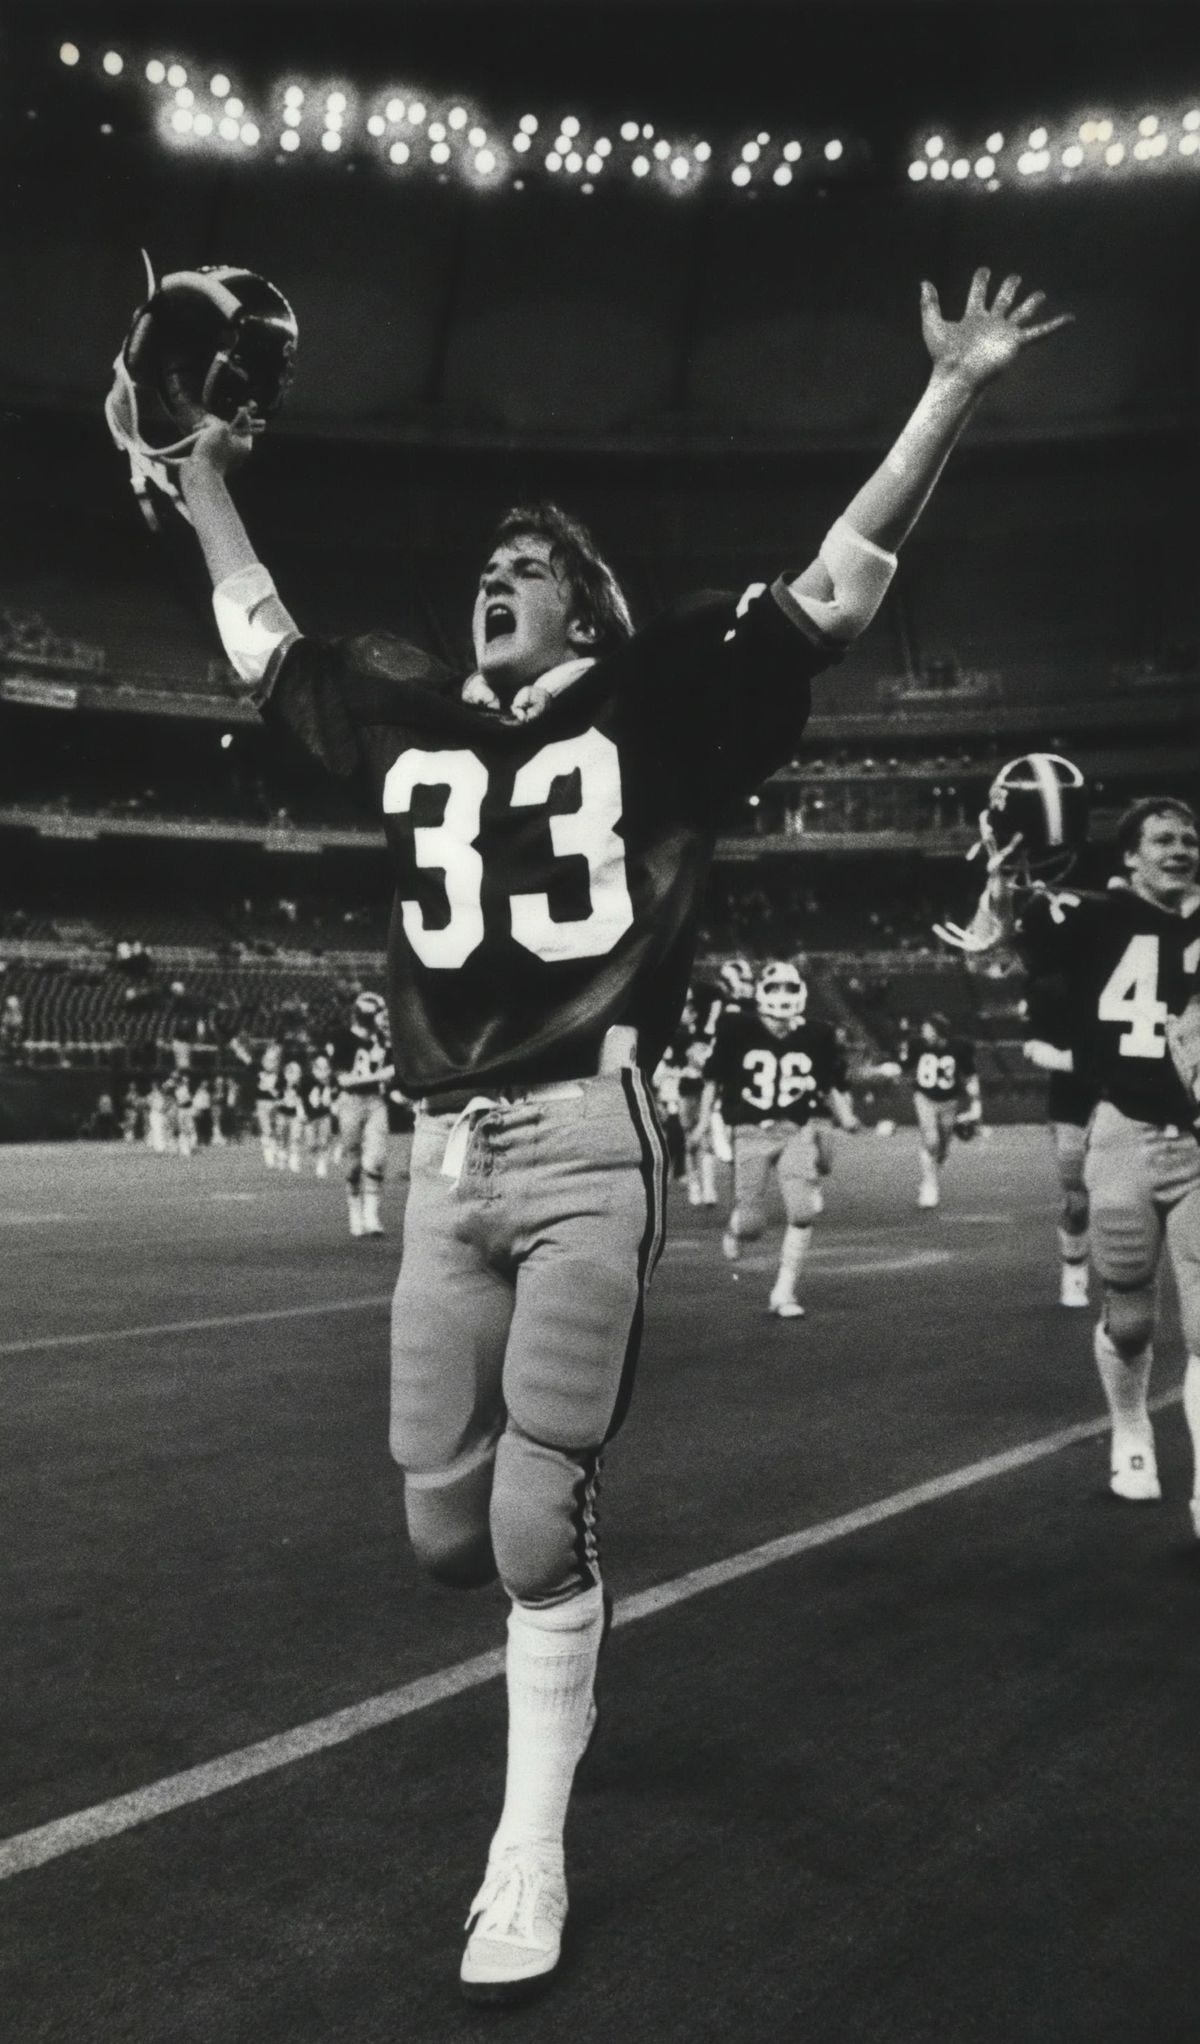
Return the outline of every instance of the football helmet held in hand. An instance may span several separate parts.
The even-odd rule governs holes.
[[[1076,765],[1063,757],[1048,753],[1031,753],[1007,762],[993,780],[981,825],[985,845],[989,837],[1001,848],[1019,838],[1013,859],[1018,873],[1062,878],[1087,838],[1089,794],[1084,775]]]
[[[104,406],[112,440],[129,459],[132,485],[150,525],[159,524],[152,488],[186,516],[174,470],[188,456],[207,418],[232,421],[246,408],[263,420],[279,409],[293,374],[298,332],[294,311],[276,287],[249,269],[217,264],[175,272],[156,282],[149,259],[144,253],[148,290],[113,366],[114,381]]]

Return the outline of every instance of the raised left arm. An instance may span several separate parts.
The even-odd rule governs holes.
[[[848,641],[858,636],[877,611],[896,568],[896,552],[919,518],[951,452],[988,384],[1010,368],[1024,348],[1043,340],[1071,321],[1071,314],[1035,321],[1045,295],[1037,290],[1018,301],[1021,277],[1006,276],[988,307],[989,270],[980,267],[974,274],[962,318],[956,322],[945,319],[934,285],[921,284],[921,328],[932,366],[926,390],[894,445],[833,526],[816,559],[789,587],[812,619],[832,638]]]

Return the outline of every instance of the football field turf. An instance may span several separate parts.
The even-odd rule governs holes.
[[[179,1161],[117,1146],[8,1148],[0,1153],[2,1484],[0,1488],[0,2036],[33,2044],[451,2044],[496,2033],[595,2044],[796,2039],[813,2044],[1173,2044],[1194,2038],[1196,1681],[1200,1666],[1200,1545],[1191,1538],[1178,1319],[1168,1296],[1154,1384],[1164,1504],[1132,1508],[1111,1500],[1089,1314],[1058,1307],[1054,1177],[1045,1131],[1014,1127],[951,1154],[939,1212],[916,1211],[915,1133],[842,1140],[802,1288],[808,1317],[782,1324],[764,1313],[774,1265],[767,1249],[732,1269],[720,1255],[721,1210],[692,1213],[676,1189],[629,1421],[607,1457],[600,1528],[617,1624],[601,1670],[602,1730],[568,1822],[569,1919],[562,1973],[544,2001],[502,2016],[465,2007],[456,1994],[462,1928],[503,1792],[502,1597],[429,1587],[407,1554],[399,1479],[387,1456],[387,1300],[397,1265],[403,1145],[394,1141],[384,1242],[349,1240],[340,1185],[265,1171],[253,1145]]]

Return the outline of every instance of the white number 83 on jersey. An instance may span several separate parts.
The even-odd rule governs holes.
[[[618,748],[593,728],[575,737],[548,744],[521,767],[513,780],[513,808],[540,806],[548,801],[555,780],[578,773],[581,798],[577,810],[547,819],[554,857],[582,856],[588,864],[589,909],[582,918],[554,921],[545,892],[514,892],[510,899],[512,935],[528,952],[550,962],[605,955],[634,922],[627,880],[623,844],[616,831],[623,811]],[[442,928],[428,927],[418,901],[404,898],[401,905],[405,932],[417,957],[430,968],[458,968],[480,947],[484,936],[482,893],[484,861],[477,847],[489,772],[476,755],[466,750],[426,751],[413,747],[396,761],[383,782],[383,807],[386,814],[408,814],[417,787],[445,788],[448,792],[441,822],[413,827],[414,855],[419,867],[441,872],[450,917]]]

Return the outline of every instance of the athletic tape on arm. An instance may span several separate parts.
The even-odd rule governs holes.
[[[259,562],[232,574],[216,586],[213,595],[213,609],[222,644],[234,670],[242,681],[257,686],[263,682],[272,658],[282,646],[299,636],[297,627],[278,596],[267,568]]]
[[[827,599],[806,593],[797,582],[790,585],[793,597],[828,637],[845,641],[858,637],[876,614],[897,567],[897,557],[856,532],[843,517],[838,519],[822,543],[819,556],[833,583],[833,596]]]

